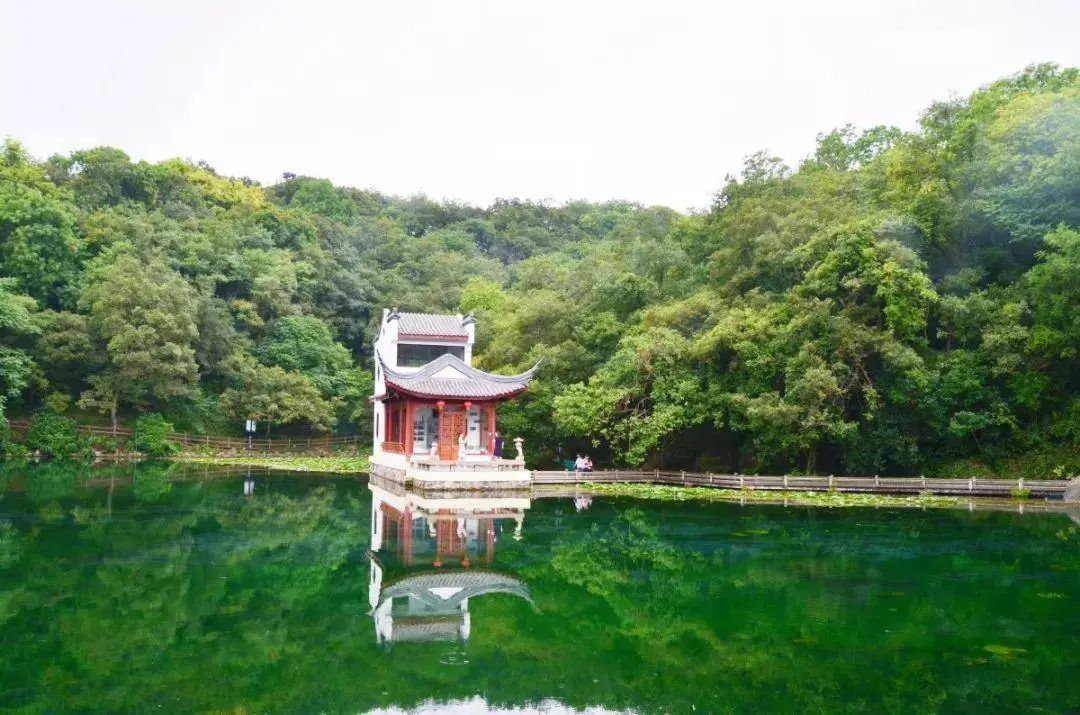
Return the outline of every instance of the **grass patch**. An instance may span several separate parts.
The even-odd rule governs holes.
[[[366,474],[370,471],[368,456],[340,456],[326,457],[304,456],[256,456],[218,457],[183,455],[172,459],[180,462],[218,466],[243,466],[258,467],[283,471],[306,472],[319,472],[341,474]]]
[[[678,501],[703,499],[727,501],[751,501],[772,502],[786,500],[789,505],[836,507],[899,506],[910,507],[954,507],[962,502],[955,497],[922,493],[912,496],[839,492],[835,491],[821,492],[795,491],[736,490],[662,485],[593,483],[585,482],[582,487],[597,495],[634,497]]]

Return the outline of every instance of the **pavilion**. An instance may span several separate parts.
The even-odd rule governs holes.
[[[371,530],[369,600],[377,642],[387,647],[405,641],[469,641],[471,629],[470,600],[494,594],[507,594],[532,602],[526,583],[497,565],[496,547],[501,538],[521,539],[526,511],[532,502],[527,496],[499,497],[464,495],[429,497],[409,490],[396,483],[374,477],[368,485],[371,495]]]
[[[485,372],[471,366],[476,320],[471,316],[399,312],[385,309],[374,347],[376,368],[373,401],[374,416],[372,471],[379,476],[407,482],[434,483],[455,488],[530,482],[530,473],[525,469],[520,440],[504,439],[502,454],[496,454],[497,404],[515,398],[527,389],[540,363],[523,373],[507,376]]]

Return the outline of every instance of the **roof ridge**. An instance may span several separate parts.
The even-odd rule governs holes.
[[[386,385],[406,394],[423,397],[478,399],[504,399],[526,390],[542,361],[538,361],[531,369],[516,375],[499,375],[485,372],[469,365],[460,358],[448,353],[439,356],[415,372],[407,373],[388,367],[380,355],[379,364],[384,373]],[[437,377],[438,373],[449,366],[464,377]]]
[[[488,379],[496,382],[515,383],[532,377],[542,362],[542,358],[531,368],[521,373],[513,375],[501,375],[484,371],[470,365],[460,358],[450,353],[444,353],[428,363],[413,373],[404,373],[392,368],[388,367],[379,355],[379,361],[386,375],[412,380],[419,380],[429,378],[448,365],[465,371],[468,376],[484,379]]]
[[[456,318],[461,314],[455,313],[436,313],[413,311],[397,311],[398,315],[408,315],[427,316],[450,317]]]

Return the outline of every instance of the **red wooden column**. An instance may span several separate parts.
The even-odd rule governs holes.
[[[436,401],[437,415],[437,425],[435,437],[439,445],[437,455],[438,459],[443,459],[442,455],[447,446],[443,444],[444,422],[444,412],[446,404],[443,400]]]
[[[413,422],[413,401],[407,398],[405,408],[405,423],[404,427],[405,431],[404,438],[402,439],[403,449],[406,458],[411,458],[413,451],[413,441],[414,437]]]
[[[413,542],[412,517],[410,509],[406,508],[402,517],[402,528],[401,538],[402,546],[402,560],[405,565],[411,565],[413,562]]]
[[[495,434],[496,429],[495,422],[496,413],[495,412],[495,402],[491,402],[487,404],[488,418],[488,431],[489,435],[488,444],[488,454],[494,458]]]
[[[436,518],[436,553],[432,565],[439,569],[443,564],[442,558],[444,554],[449,555],[454,555],[456,551],[455,538],[455,524],[445,517],[450,514],[449,510],[441,509],[436,511],[432,518]]]
[[[393,404],[392,400],[387,400],[385,403],[385,420],[383,440],[384,442],[388,442],[392,441],[393,425]]]
[[[467,400],[463,402],[463,433],[465,436],[467,445],[469,427],[469,415],[473,402]],[[458,459],[462,459],[464,455],[459,454]]]

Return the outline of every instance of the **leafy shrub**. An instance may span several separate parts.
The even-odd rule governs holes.
[[[71,399],[69,395],[59,392],[52,392],[43,400],[42,404],[45,411],[61,414],[65,413],[71,406]]]
[[[119,449],[120,445],[119,439],[110,435],[92,435],[89,439],[89,445],[95,450],[106,453],[115,452]]]
[[[0,455],[0,459],[13,461],[26,460],[31,457],[31,452],[24,444],[13,442],[6,446]]]
[[[24,455],[19,452],[26,452],[25,447],[14,442],[10,427],[5,417],[0,416],[0,459],[17,459]]]
[[[78,437],[74,420],[52,412],[43,411],[35,414],[31,421],[27,435],[26,444],[32,450],[37,450],[47,456],[61,458],[76,458],[85,456],[87,451],[86,443]]]
[[[169,434],[173,432],[173,425],[159,414],[151,413],[138,418],[135,422],[132,435],[127,444],[130,448],[139,452],[148,457],[155,458],[168,456],[179,452],[179,445],[168,438]]]

